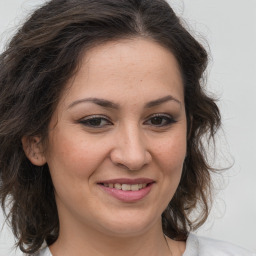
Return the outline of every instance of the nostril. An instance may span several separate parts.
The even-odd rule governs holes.
[[[139,150],[135,150],[137,149],[133,147],[123,147],[116,145],[116,147],[111,151],[110,156],[111,161],[117,166],[123,169],[131,171],[136,171],[140,170],[150,163],[152,158],[151,157],[150,153],[145,150],[144,148]]]

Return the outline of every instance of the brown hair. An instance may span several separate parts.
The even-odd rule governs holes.
[[[17,244],[23,252],[32,253],[39,249],[45,239],[50,246],[58,237],[59,231],[59,224],[53,186],[47,164],[41,167],[33,165],[26,157],[22,147],[21,140],[23,136],[31,137],[39,135],[46,140],[49,122],[67,82],[75,73],[79,64],[79,59],[83,52],[98,44],[123,38],[143,37],[153,40],[170,50],[175,56],[180,66],[184,82],[185,102],[188,125],[187,156],[184,163],[183,172],[179,186],[173,198],[162,215],[164,233],[175,240],[185,240],[189,231],[196,229],[205,221],[209,213],[209,200],[211,193],[211,181],[210,174],[212,170],[208,164],[204,145],[205,135],[209,139],[214,138],[215,133],[220,124],[220,116],[218,108],[212,98],[206,95],[202,83],[202,76],[207,65],[207,54],[203,47],[198,43],[182,25],[179,19],[168,4],[163,0],[52,0],[34,12],[13,38],[5,51],[1,54],[0,61],[0,198],[3,207],[6,211],[6,202],[10,203],[8,217],[17,240]],[[196,215],[190,216],[196,210]]]

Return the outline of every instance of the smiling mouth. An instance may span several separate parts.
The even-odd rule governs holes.
[[[153,185],[157,182],[151,179],[143,178],[139,178],[137,179],[116,179],[101,181],[97,183],[101,188],[102,190],[111,196],[123,202],[130,203],[138,201],[142,199],[148,195],[152,189]]]
[[[104,187],[113,188],[118,190],[129,191],[138,191],[144,188],[151,183],[146,184],[148,183],[132,184],[128,184],[112,183],[102,183],[99,185],[103,185]]]

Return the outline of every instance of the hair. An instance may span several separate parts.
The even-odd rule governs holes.
[[[195,230],[204,223],[208,216],[211,203],[211,193],[212,189],[211,172],[215,172],[207,162],[205,139],[212,141],[220,124],[220,113],[214,99],[205,92],[202,78],[208,62],[207,52],[184,27],[179,19],[165,0],[53,0],[46,3],[32,14],[12,39],[0,57],[0,199],[2,207],[17,239],[17,244],[24,253],[35,253],[45,240],[49,246],[57,240],[59,233],[59,223],[53,185],[47,163],[43,166],[35,166],[27,158],[23,150],[21,139],[26,135],[29,139],[39,134],[43,141],[47,140],[49,123],[68,80],[74,76],[79,67],[79,62],[83,54],[94,46],[110,41],[128,38],[143,38],[152,40],[171,51],[178,61],[183,79],[188,130],[187,139],[187,155],[184,162],[181,180],[175,195],[162,215],[162,224],[164,233],[174,240],[186,240],[188,232]]]

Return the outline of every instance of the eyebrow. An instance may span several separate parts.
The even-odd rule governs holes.
[[[96,98],[87,98],[83,99],[75,101],[68,106],[68,110],[69,109],[78,104],[83,103],[90,102],[88,103],[93,103],[100,106],[107,108],[118,109],[120,107],[119,104],[115,103],[112,102],[104,99]]]
[[[105,99],[97,98],[87,98],[79,100],[78,100],[71,103],[68,107],[68,109],[69,109],[81,103],[87,103],[87,102],[96,104],[105,108],[115,109],[119,109],[120,107],[120,105],[118,104]],[[169,101],[173,101],[179,103],[177,104],[181,105],[181,102],[177,99],[174,97],[170,95],[163,97],[149,102],[145,104],[144,108],[149,108],[157,106]]]
[[[157,106],[166,102],[170,101],[174,101],[178,103],[180,106],[181,104],[181,102],[177,99],[170,95],[164,97],[148,102],[145,106],[145,108],[150,108],[156,106]]]

